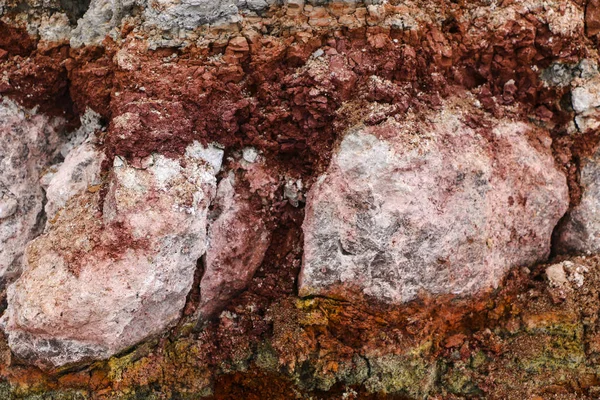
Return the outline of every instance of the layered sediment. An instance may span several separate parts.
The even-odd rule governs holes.
[[[130,1],[0,1],[0,279],[3,302],[0,374],[2,398],[102,399],[169,398],[357,398],[595,398],[600,394],[598,298],[598,161],[600,90],[598,44],[600,5],[595,1],[394,1]]]

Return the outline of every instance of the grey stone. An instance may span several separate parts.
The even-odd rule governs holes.
[[[579,204],[572,208],[566,216],[558,230],[556,246],[557,250],[562,253],[569,253],[592,254],[600,252],[600,150],[597,150],[592,156],[582,160],[579,183],[582,190],[582,196]]]
[[[428,117],[431,126],[390,120],[376,127],[359,126],[347,133],[333,157],[327,172],[318,179],[307,196],[304,230],[304,259],[299,281],[299,291],[301,296],[318,295],[347,298],[361,294],[389,303],[401,303],[414,299],[423,293],[469,295],[498,284],[510,267],[529,265],[546,259],[550,251],[550,238],[555,225],[565,212],[569,201],[565,176],[555,167],[547,133],[521,123],[494,120],[485,138],[462,122],[461,116],[472,111],[464,109],[447,109]]]
[[[45,194],[40,181],[43,173],[60,153],[60,149],[66,141],[66,137],[62,131],[62,120],[49,118],[23,108],[11,101],[0,97],[0,283],[12,279],[20,273],[22,255],[27,243],[42,232],[44,224],[44,209]]]

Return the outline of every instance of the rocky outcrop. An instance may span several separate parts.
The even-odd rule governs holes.
[[[415,299],[420,293],[437,294],[473,294],[488,287],[496,287],[509,268],[542,262],[549,256],[551,232],[568,207],[568,192],[565,176],[555,168],[550,149],[551,138],[531,126],[507,121],[490,121],[486,128],[473,129],[468,126],[468,114],[475,110],[445,107],[425,124],[416,124],[409,118],[398,121],[391,119],[376,127],[359,126],[351,129],[343,138],[326,173],[319,178],[308,194],[304,226],[304,257],[299,286],[300,296],[321,295],[351,299],[353,290],[387,303],[400,303]]]
[[[179,161],[157,154],[151,155],[139,165],[132,165],[120,158],[115,159],[105,195],[98,186],[89,186],[78,196],[71,199],[50,225],[47,232],[29,244],[24,261],[24,273],[8,290],[8,307],[3,318],[9,344],[16,355],[42,367],[55,367],[86,360],[108,357],[153,335],[160,334],[177,322],[193,282],[196,261],[206,250],[206,225],[208,208],[216,188],[215,175],[219,169],[223,151],[193,143]],[[70,168],[70,162],[66,162],[63,167]]]
[[[63,121],[46,117],[20,107],[11,101],[0,97],[0,280],[3,284],[20,273],[22,255],[28,242],[41,232],[45,223],[43,210],[46,199],[40,180],[45,171],[60,155],[60,148],[66,141],[61,125]]]
[[[595,245],[596,163],[599,136],[598,1],[585,0],[461,1],[391,0],[82,0],[0,0],[0,93],[4,99],[0,109],[0,260],[10,264],[8,296],[0,284],[0,310],[4,335],[0,335],[0,398],[123,399],[169,398],[366,399],[378,398],[595,399],[600,398],[598,296],[600,265]]]

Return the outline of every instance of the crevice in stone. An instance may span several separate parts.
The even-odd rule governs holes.
[[[192,324],[193,326],[192,332],[196,332],[200,331],[202,327],[199,321],[198,308],[200,304],[201,296],[201,288],[200,284],[205,272],[205,263],[206,253],[197,261],[192,287],[186,299],[186,303],[183,310],[181,319],[178,325],[178,332],[185,324]],[[181,333],[184,334],[189,333],[189,330],[183,329]]]
[[[60,0],[60,4],[61,8],[65,13],[68,16],[69,20],[72,24],[76,24],[78,20],[82,17],[89,8],[91,0]]]
[[[560,247],[559,238],[561,230],[569,216],[570,208],[569,208],[563,217],[559,220],[554,229],[551,236],[551,240],[550,253],[547,261],[549,262],[555,258],[560,255],[564,255],[563,251],[561,251]]]

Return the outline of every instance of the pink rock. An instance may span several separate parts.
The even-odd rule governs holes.
[[[89,188],[91,190],[102,183],[100,173],[102,164],[105,159],[104,153],[91,142],[85,142],[71,151],[52,177],[46,190],[47,202],[45,206],[46,217],[51,220],[60,209],[64,207],[69,200],[73,197]]]
[[[219,184],[215,205],[218,215],[210,225],[209,232],[209,245],[206,255],[205,271],[200,284],[201,289],[200,314],[201,319],[206,319],[223,309],[233,297],[247,286],[257,269],[261,264],[270,242],[270,232],[265,224],[263,215],[251,203],[253,185],[239,183],[232,170]],[[257,185],[262,188],[266,187],[257,183],[264,180],[263,167],[250,165],[246,171],[242,173],[244,179]]]
[[[44,192],[39,182],[43,172],[59,154],[59,148],[66,140],[61,131],[62,120],[49,118],[24,109],[11,101],[0,98],[0,280],[11,279],[20,273],[22,255],[27,243],[43,230],[43,214]]]
[[[71,199],[45,233],[29,244],[24,259],[24,273],[8,290],[8,307],[3,317],[3,323],[10,347],[14,354],[45,369],[88,360],[106,358],[171,327],[178,321],[192,285],[196,263],[206,250],[206,228],[208,207],[215,193],[216,185],[215,175],[220,165],[223,150],[204,148],[196,143],[188,147],[184,158],[176,161],[155,153],[145,169],[134,168],[121,158],[116,158],[101,212],[100,191],[87,190]]]
[[[550,148],[551,140],[546,133],[525,124],[488,118],[491,128],[474,130],[463,122],[473,110],[447,107],[443,110],[419,121],[409,119],[400,123],[391,119],[375,127],[358,126],[346,133],[327,170],[312,187],[308,195],[304,225],[304,257],[299,284],[300,296],[316,295],[350,297],[357,292],[387,303],[401,303],[417,298],[421,293],[469,295],[497,285],[509,268],[545,260],[549,256],[551,232],[568,207],[568,191],[565,176],[556,169]]]

